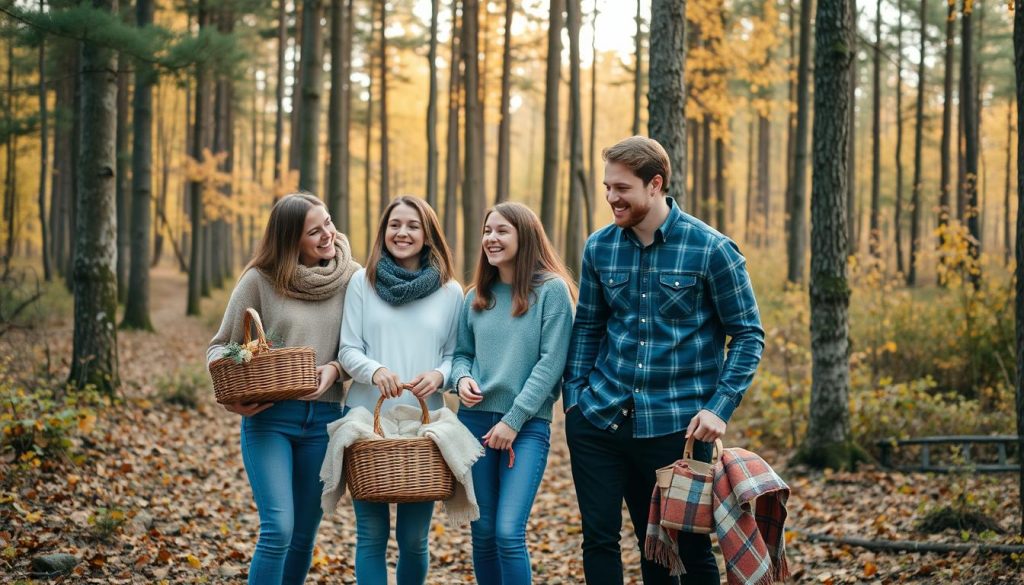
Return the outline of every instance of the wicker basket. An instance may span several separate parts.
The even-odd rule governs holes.
[[[425,437],[357,441],[344,451],[344,477],[354,500],[382,503],[403,503],[447,500],[454,494],[455,480],[434,441]],[[374,411],[374,432],[383,438],[380,418],[382,404],[386,397],[380,396]],[[430,421],[426,403],[418,398],[422,413],[421,421],[424,425]]]
[[[257,403],[287,400],[314,393],[318,389],[315,351],[309,347],[293,347],[274,349],[269,347],[260,317],[254,309],[248,307],[243,317],[243,345],[251,343],[251,325],[255,325],[257,333],[257,344],[249,363],[237,363],[231,358],[220,358],[209,365],[217,402],[222,404],[239,403]]]

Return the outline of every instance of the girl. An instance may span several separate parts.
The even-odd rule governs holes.
[[[222,357],[226,343],[243,341],[242,314],[248,306],[259,312],[264,326],[288,346],[311,346],[317,352],[319,388],[313,395],[277,403],[224,405],[227,410],[241,415],[241,452],[260,518],[260,533],[248,574],[249,584],[303,584],[311,562],[315,537],[321,517],[319,495],[322,487],[318,476],[328,441],[326,425],[341,416],[341,366],[330,359],[337,355],[341,319],[325,319],[323,315],[340,315],[344,304],[347,284],[360,265],[353,261],[346,236],[337,232],[322,201],[309,193],[297,193],[281,198],[274,206],[254,258],[248,263],[231,295],[220,329],[211,341],[207,355],[208,363]]]
[[[486,216],[474,286],[465,299],[459,322],[459,333],[452,374],[462,405],[457,416],[489,449],[473,468],[473,480],[481,518],[471,524],[475,576],[480,584],[518,585],[531,583],[531,569],[525,534],[528,517],[546,466],[549,448],[552,405],[558,397],[572,326],[576,287],[548,239],[537,216],[525,205],[507,202],[496,205]]]
[[[346,299],[339,358],[344,369],[352,375],[353,383],[346,400],[346,409],[361,406],[372,412],[381,395],[394,399],[384,403],[382,413],[397,403],[418,404],[417,397],[424,399],[431,410],[443,407],[442,397],[435,392],[447,384],[455,345],[458,315],[463,296],[461,286],[454,279],[454,264],[435,212],[424,200],[403,195],[392,201],[383,213],[365,270],[355,273]],[[387,585],[386,552],[390,529],[389,504],[353,501],[357,519],[356,578],[359,585]],[[427,543],[434,502],[397,504],[396,533],[399,552],[397,585],[420,585],[425,582],[429,558]]]

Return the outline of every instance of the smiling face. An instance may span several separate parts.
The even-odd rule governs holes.
[[[384,242],[387,250],[399,265],[409,270],[414,271],[419,269],[421,253],[424,247],[425,235],[423,223],[417,210],[409,205],[398,204],[390,212],[386,229]]]
[[[306,266],[313,266],[324,260],[329,260],[335,257],[336,251],[334,244],[337,233],[327,210],[323,205],[313,205],[307,213],[299,246],[299,262]]]
[[[518,231],[503,215],[495,211],[487,217],[483,230],[482,245],[484,253],[489,263],[496,268],[509,270],[513,269],[519,245]]]
[[[606,165],[605,170],[604,184],[606,189],[606,199],[611,207],[614,217],[615,224],[621,228],[626,229],[635,227],[645,219],[661,196],[662,177],[656,174],[647,185],[643,185],[643,180],[623,164],[609,161]]]

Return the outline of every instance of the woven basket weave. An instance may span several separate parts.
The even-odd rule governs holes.
[[[243,345],[252,342],[251,325],[255,325],[257,336],[257,346],[249,363],[237,363],[231,358],[221,358],[211,363],[209,368],[213,382],[216,400],[220,404],[241,403],[257,403],[287,400],[314,393],[318,389],[315,351],[309,347],[270,348],[259,314],[253,308],[247,308],[243,318]]]
[[[354,500],[382,503],[404,503],[448,500],[454,495],[455,479],[434,441],[426,437],[385,439],[357,441],[344,451],[344,477]],[[374,411],[374,431],[380,438],[384,436],[380,421],[381,409],[385,396],[380,396]],[[418,399],[422,413],[421,421],[424,425],[430,422],[427,406],[422,399]]]

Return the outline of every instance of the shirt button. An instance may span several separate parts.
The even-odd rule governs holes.
[[[610,278],[608,282],[610,283],[608,284],[614,284],[614,278]]]
[[[641,323],[646,323],[646,319],[645,318],[641,318]]]
[[[634,392],[637,393],[641,392],[640,391],[640,389],[638,388],[634,388]]]
[[[640,345],[643,346],[645,345],[645,341],[640,341]]]
[[[675,281],[674,286],[678,287],[680,283],[677,281]]]
[[[638,368],[642,369],[643,368],[643,364],[642,363],[638,363]]]
[[[617,424],[613,424],[609,427],[614,431],[618,429],[618,425]]]
[[[642,293],[641,297],[644,298],[646,298],[647,295],[644,293]]]

